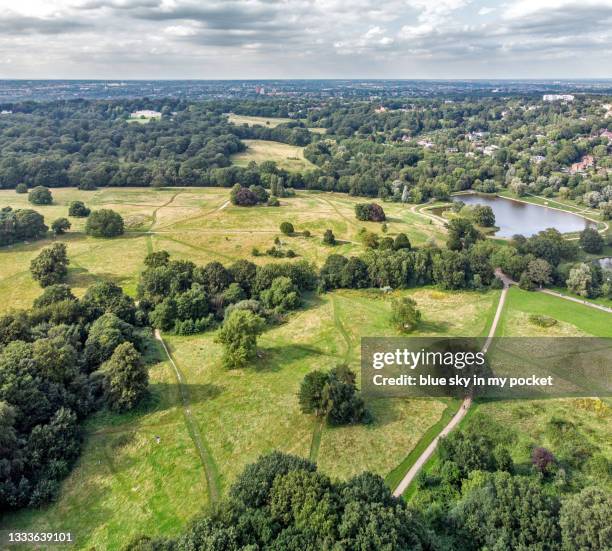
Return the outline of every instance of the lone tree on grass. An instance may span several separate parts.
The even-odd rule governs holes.
[[[55,220],[51,225],[51,229],[54,235],[61,235],[71,228],[71,222],[66,218],[62,217]]]
[[[403,297],[392,301],[392,320],[397,329],[405,333],[413,331],[418,325],[421,319],[421,312],[416,308],[417,304],[411,297]]]
[[[597,230],[593,228],[587,228],[580,233],[579,243],[585,252],[593,254],[600,254],[603,250],[604,244],[604,240]]]
[[[61,283],[65,278],[67,274],[67,267],[69,260],[67,256],[66,245],[62,243],[56,243],[49,247],[45,248],[41,252],[31,263],[30,270],[33,277],[43,288],[54,284]]]
[[[86,233],[94,237],[104,237],[108,238],[118,236],[124,234],[124,221],[120,214],[110,209],[102,209],[97,211],[92,212],[87,221],[86,226]]]
[[[15,189],[17,194],[24,194],[28,192],[28,188],[26,184],[25,183],[21,183],[17,185]]]
[[[68,212],[69,216],[76,217],[86,217],[90,215],[91,210],[86,206],[84,202],[80,201],[72,201],[69,206],[69,210]]]
[[[384,211],[382,207],[376,203],[363,203],[355,205],[355,210],[356,216],[358,220],[365,221],[384,222],[386,218]]]
[[[300,406],[303,413],[313,413],[319,417],[327,417],[328,424],[337,425],[344,425],[370,421],[370,415],[356,387],[356,378],[354,373],[347,365],[341,364],[327,372],[316,370],[307,374],[302,381],[298,394]]]
[[[49,189],[43,186],[37,186],[30,191],[28,197],[29,202],[33,204],[40,205],[47,205],[51,204],[53,200],[52,195]]]
[[[403,233],[399,233],[394,239],[393,248],[395,250],[399,250],[403,249],[410,250],[411,248],[411,244],[407,236]]]
[[[292,235],[295,231],[294,226],[289,222],[285,221],[280,224],[280,230],[283,234],[288,235]]]
[[[327,229],[324,234],[323,239],[323,243],[327,245],[336,245],[336,239],[331,229]]]
[[[108,406],[115,411],[126,411],[132,409],[147,394],[148,374],[141,355],[130,342],[124,342],[116,347],[110,359],[103,365],[102,369],[105,375],[105,387]]]
[[[217,335],[217,342],[224,345],[223,362],[224,366],[229,369],[241,368],[247,365],[249,361],[255,357],[257,348],[257,337],[263,332],[264,326],[264,319],[248,310],[240,310],[236,309],[227,317]]]

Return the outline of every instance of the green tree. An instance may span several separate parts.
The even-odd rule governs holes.
[[[403,233],[399,233],[394,240],[393,246],[394,250],[400,250],[404,249],[407,250],[411,250],[411,244],[407,236]]]
[[[563,547],[564,551],[602,551],[609,548],[612,541],[612,498],[610,493],[596,487],[586,487],[576,495],[568,496],[564,501],[561,508],[560,519]]]
[[[84,202],[80,201],[73,201],[69,203],[69,208],[68,215],[74,217],[86,217],[90,215],[91,210],[86,206]]]
[[[118,236],[124,234],[124,221],[120,214],[110,209],[102,209],[97,211],[93,211],[87,219],[85,230],[87,234],[96,237],[102,237],[109,238]]]
[[[39,255],[31,261],[30,271],[34,279],[43,287],[59,283],[64,280],[68,272],[67,267],[69,263],[66,246],[64,243],[56,243],[51,246],[43,249]]]
[[[603,238],[596,229],[588,227],[589,228],[585,228],[580,234],[579,241],[580,248],[581,246],[585,252],[593,254],[598,254],[602,252],[605,243]]]
[[[283,234],[288,235],[292,235],[294,232],[294,226],[289,222],[285,221],[280,224],[280,230]]]
[[[53,200],[51,192],[47,187],[41,186],[37,186],[30,191],[28,195],[28,199],[30,203],[37,205],[47,205],[52,204]]]
[[[224,345],[223,363],[226,368],[231,369],[244,367],[255,357],[257,348],[257,337],[263,332],[264,326],[264,319],[248,310],[234,310],[224,322],[217,336],[217,342]]]
[[[110,359],[101,367],[105,377],[105,387],[107,404],[113,410],[121,412],[129,410],[138,404],[147,393],[148,381],[148,372],[140,354],[129,341],[117,346]]]
[[[323,243],[327,245],[336,245],[336,239],[331,229],[326,229],[324,233],[323,239]]]
[[[299,289],[289,277],[285,276],[281,276],[274,279],[270,287],[260,293],[260,298],[264,307],[270,310],[273,310],[278,313],[282,313],[296,308],[300,305],[301,301],[300,293]]]
[[[585,263],[581,263],[570,270],[569,276],[566,282],[567,288],[572,292],[584,297],[593,297],[595,294],[595,289],[590,266]]]
[[[55,220],[51,225],[51,229],[54,235],[61,235],[71,228],[71,222],[66,218],[62,217]]]
[[[393,323],[399,331],[406,333],[412,332],[418,325],[421,319],[421,313],[417,308],[417,303],[411,297],[402,297],[392,301],[392,314],[391,318]]]
[[[495,226],[495,216],[492,207],[485,205],[475,205],[472,212],[472,216],[476,224],[483,227],[491,227]]]
[[[308,414],[314,413],[317,416],[323,416],[327,414],[326,404],[324,401],[326,389],[329,379],[329,374],[319,370],[315,370],[306,374],[300,386],[298,396],[301,412]]]
[[[15,189],[17,194],[23,194],[28,193],[28,189],[27,185],[23,183],[18,183]]]
[[[523,275],[527,281],[531,283],[532,285],[542,287],[549,284],[552,280],[552,267],[546,260],[539,258],[530,261]]]

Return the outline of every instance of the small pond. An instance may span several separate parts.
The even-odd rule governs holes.
[[[578,215],[543,206],[516,201],[502,197],[476,194],[466,194],[453,197],[454,201],[461,201],[469,205],[479,204],[491,206],[495,214],[496,224],[500,229],[494,234],[498,237],[509,238],[516,234],[521,234],[528,237],[548,228],[554,228],[563,233],[583,231],[586,227],[596,227],[596,224]]]

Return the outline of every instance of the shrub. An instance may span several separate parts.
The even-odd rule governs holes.
[[[355,205],[355,210],[356,216],[358,220],[365,221],[384,222],[386,218],[384,211],[381,206],[376,203],[364,203]]]
[[[579,243],[585,252],[593,254],[600,254],[603,250],[604,244],[604,240],[597,230],[593,228],[587,228],[580,233]]]
[[[334,235],[331,229],[327,229],[324,234],[323,239],[323,243],[327,245],[336,245],[336,240]]]
[[[87,221],[85,230],[87,234],[96,237],[103,237],[108,238],[118,236],[124,234],[124,224],[122,216],[115,211],[108,209],[103,209],[92,212]]]
[[[392,320],[397,329],[405,333],[413,331],[418,325],[421,319],[421,312],[416,308],[417,304],[411,297],[403,297],[402,298],[396,299],[392,302]]]
[[[76,217],[88,217],[91,211],[82,201],[72,201],[69,206],[69,210],[68,212],[69,216]]]
[[[280,225],[280,230],[283,234],[288,235],[292,235],[294,232],[294,226],[289,222],[284,221]]]
[[[37,186],[30,191],[28,197],[29,202],[33,204],[40,205],[47,205],[51,204],[53,200],[52,195],[49,189],[43,186]]]
[[[529,321],[535,325],[542,327],[551,327],[557,324],[557,320],[551,317],[545,315],[535,314],[530,314]]]
[[[271,195],[267,202],[267,206],[272,207],[279,207],[280,205],[280,203],[277,197]]]
[[[21,183],[17,185],[15,189],[16,193],[20,194],[24,194],[28,192],[28,188],[26,184],[22,183]]]
[[[52,223],[51,228],[52,232],[56,235],[60,235],[64,233],[71,228],[71,222],[66,218],[62,217],[57,219]]]

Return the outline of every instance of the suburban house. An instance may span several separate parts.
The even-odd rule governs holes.
[[[581,161],[572,164],[569,170],[570,173],[573,174],[583,172],[590,168],[594,166],[594,160],[593,156],[589,155],[585,155]]]

